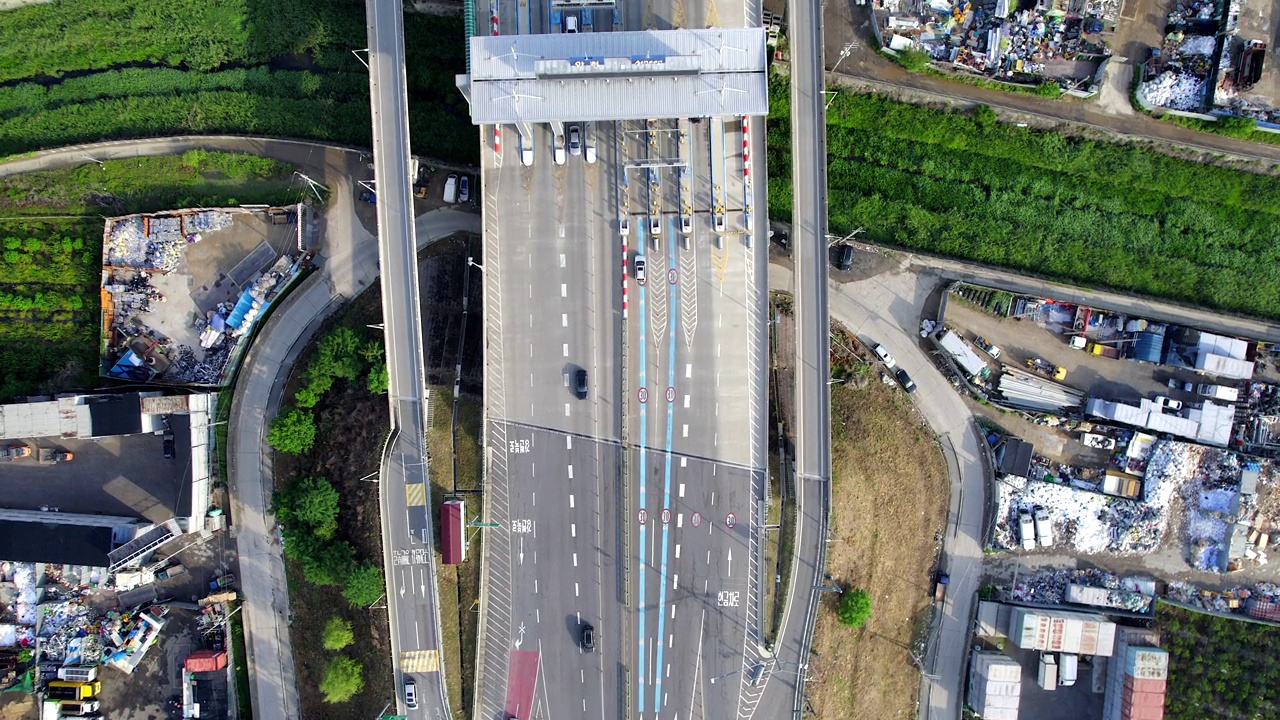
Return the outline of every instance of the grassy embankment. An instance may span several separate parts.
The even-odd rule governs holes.
[[[837,620],[838,593],[824,593],[815,628],[811,696],[818,717],[837,717],[851,720],[908,717],[914,712],[920,676],[910,652],[921,653],[918,646],[932,598],[929,591],[932,566],[938,551],[936,537],[945,521],[949,484],[945,463],[937,443],[913,409],[909,397],[896,386],[877,381],[864,349],[861,357],[849,352],[856,343],[847,335],[833,345],[833,373],[847,381],[832,386],[832,474],[831,541],[828,545],[828,573],[846,592],[862,588],[872,597],[872,615],[863,627],[852,631]]]
[[[1080,285],[1105,287],[1266,318],[1280,318],[1280,178],[1194,163],[1135,146],[1109,143],[993,122],[974,116],[892,101],[872,94],[840,93],[828,112],[830,231],[839,236],[862,226],[867,241],[993,265]],[[784,78],[772,79],[768,144],[771,216],[788,220],[791,212],[789,90]]]
[[[119,138],[218,133],[266,135],[317,139],[367,146],[371,138],[368,72],[351,50],[368,46],[363,3],[350,0],[160,0],[82,0],[26,6],[0,14],[0,156],[69,144]],[[410,126],[414,152],[461,162],[474,162],[479,152],[464,100],[454,86],[454,75],[465,68],[462,19],[409,14],[405,19],[406,61],[411,105]]]
[[[279,203],[296,201],[299,190],[291,183],[292,166],[251,156],[197,151],[179,157],[141,158],[0,178],[0,322],[0,403],[19,395],[98,387],[101,244],[104,216],[196,205],[214,206],[231,203]]]

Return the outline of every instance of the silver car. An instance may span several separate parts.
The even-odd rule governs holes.
[[[582,150],[581,137],[581,131],[579,125],[573,125],[569,127],[569,150],[571,154],[576,156],[581,154]]]

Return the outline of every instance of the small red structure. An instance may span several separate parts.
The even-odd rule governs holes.
[[[444,563],[454,565],[464,563],[466,554],[465,531],[465,505],[462,499],[444,501],[441,507],[441,522],[442,558]]]

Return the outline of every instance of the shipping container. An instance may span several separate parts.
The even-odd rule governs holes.
[[[456,499],[444,502],[441,507],[441,521],[442,559],[445,564],[460,564],[464,562],[466,553],[465,538],[465,505],[463,500]]]
[[[1021,690],[1022,668],[1018,663],[1001,653],[973,652],[970,670],[970,690],[969,705],[986,720],[997,720],[1003,718],[1017,720]]]
[[[1036,609],[1016,607],[1011,614],[1009,636],[1021,648],[1031,650],[1054,651],[1111,657],[1114,647],[1115,625],[1103,616],[1064,612],[1051,613]]]
[[[66,666],[58,668],[57,676],[59,680],[78,682],[90,682],[96,680],[97,676],[97,666],[93,665],[75,665],[73,666]]]
[[[186,658],[184,665],[185,670],[190,673],[201,672],[212,672],[224,669],[227,665],[227,657],[225,651],[201,650],[193,653]]]
[[[1055,657],[1049,653],[1041,653],[1038,672],[1038,684],[1042,689],[1050,691],[1056,690],[1058,683],[1058,667]]]

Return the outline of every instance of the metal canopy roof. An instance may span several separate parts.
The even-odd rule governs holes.
[[[766,114],[768,97],[766,32],[761,28],[715,28],[703,30],[682,30],[505,36],[479,36],[471,38],[471,75],[459,75],[457,83],[471,103],[473,123],[541,122],[570,119],[605,120]]]

